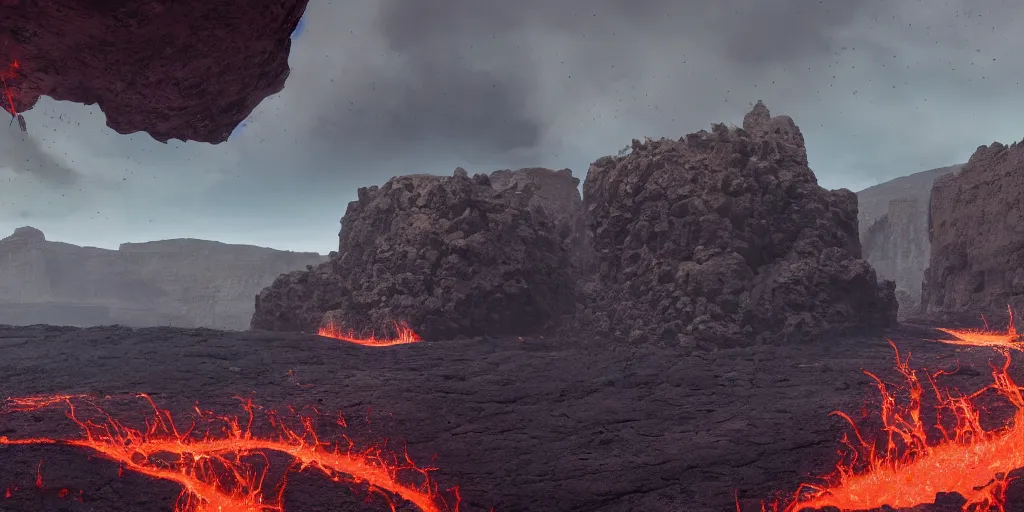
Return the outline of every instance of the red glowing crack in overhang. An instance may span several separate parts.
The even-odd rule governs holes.
[[[2,81],[4,92],[8,105],[4,107],[13,117],[17,117],[18,113],[15,107],[12,95],[8,86],[7,80],[15,78],[17,76],[16,71],[20,67],[19,63],[16,59],[9,67],[7,72],[0,74],[0,81]]]

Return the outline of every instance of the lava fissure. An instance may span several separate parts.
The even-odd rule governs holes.
[[[220,416],[194,407],[197,418],[187,429],[179,429],[168,410],[160,409],[148,395],[138,395],[148,401],[153,412],[146,421],[144,430],[131,428],[97,407],[101,420],[82,418],[73,401],[81,396],[66,395],[58,397],[43,396],[8,399],[8,411],[30,411],[64,402],[69,407],[65,415],[83,431],[80,437],[67,439],[41,438],[11,439],[0,436],[0,445],[62,445],[88,449],[130,471],[150,477],[174,482],[182,488],[175,507],[176,512],[284,512],[283,497],[288,472],[314,469],[334,482],[363,484],[375,495],[382,497],[394,511],[397,501],[409,502],[424,512],[459,511],[458,488],[450,490],[455,496],[451,507],[428,474],[436,468],[418,467],[405,453],[400,459],[377,445],[357,452],[354,442],[343,435],[346,447],[321,440],[315,428],[313,416],[298,416],[299,428],[290,427],[272,410],[267,415],[274,434],[262,436],[253,433],[255,405],[249,399],[242,402],[248,417],[244,422],[237,417]],[[264,486],[270,462],[266,452],[282,453],[293,461],[271,498],[264,493]],[[413,485],[404,475],[412,472],[422,483]],[[208,427],[214,422],[222,423],[219,429],[202,429],[203,424]],[[259,465],[249,462],[254,457],[265,462]],[[346,426],[342,417],[334,421],[340,426]]]
[[[345,330],[333,323],[327,325],[319,328],[318,335],[321,336],[344,341],[365,346],[382,347],[422,342],[422,338],[405,322],[394,322],[393,324],[395,335],[390,337],[384,337],[378,338],[374,332],[369,333],[369,335],[361,336],[350,330]]]
[[[802,483],[789,497],[762,505],[762,511],[789,512],[834,507],[846,512],[874,510],[884,507],[906,508],[933,503],[939,493],[957,493],[965,499],[964,511],[1004,512],[1009,473],[1024,466],[1024,396],[1021,388],[1009,375],[1011,361],[1009,348],[999,345],[1003,358],[1002,365],[992,365],[992,383],[970,394],[940,388],[937,378],[950,373],[941,371],[926,375],[936,402],[934,424],[927,426],[921,414],[926,391],[917,372],[909,366],[910,355],[903,357],[894,343],[889,341],[896,355],[896,368],[906,382],[899,394],[874,373],[863,371],[873,380],[881,398],[879,417],[881,424],[880,439],[869,439],[851,415],[838,411],[831,413],[847,421],[851,429],[840,441],[845,448],[833,472],[822,478],[822,484]],[[1011,419],[997,428],[987,429],[982,426],[982,413],[986,411],[976,401],[991,392],[1014,409]],[[990,335],[989,331],[970,331]]]

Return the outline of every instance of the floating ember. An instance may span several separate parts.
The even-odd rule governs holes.
[[[350,330],[346,331],[332,323],[320,328],[317,335],[366,346],[382,347],[414,343],[424,341],[404,322],[397,322],[392,325],[394,325],[395,335],[392,337],[383,337],[379,338],[372,332],[364,336],[360,336]]]
[[[938,330],[954,336],[955,340],[935,340],[944,343],[963,346],[1002,348],[1024,351],[1024,345],[1015,329],[1013,311],[1008,305],[1009,319],[1006,332],[1001,332],[989,329],[987,322],[982,316],[985,328],[980,330],[970,329],[951,329],[939,328]]]
[[[146,395],[137,395],[149,402],[152,412],[142,430],[130,427],[93,405],[94,413],[85,418],[75,403],[80,397],[9,399],[10,411],[27,411],[62,403],[68,406],[67,417],[81,429],[80,436],[69,438],[36,438],[14,439],[0,436],[0,445],[62,445],[87,449],[129,471],[176,483],[182,487],[174,512],[284,512],[283,495],[289,471],[313,470],[338,483],[361,484],[395,510],[398,503],[409,502],[423,512],[457,512],[459,507],[458,489],[451,490],[454,497],[451,508],[428,475],[434,469],[417,467],[406,455],[396,456],[379,447],[357,451],[353,442],[345,438],[343,443],[329,443],[319,439],[312,416],[298,416],[297,427],[288,426],[283,418],[272,412],[266,414],[272,434],[260,436],[253,431],[255,405],[250,401],[242,401],[248,418],[221,416],[195,408],[196,418],[187,429],[179,429],[169,411],[161,409]],[[276,452],[290,457],[293,463],[271,494],[264,489],[269,461],[268,452]],[[346,426],[340,416],[334,419],[339,426]]]
[[[1008,353],[1002,366],[992,366],[993,383],[969,396],[941,390],[935,380],[940,373],[928,376],[930,387],[938,402],[935,422],[929,429],[922,419],[922,399],[926,393],[915,371],[908,366],[909,356],[902,360],[896,345],[889,341],[896,353],[896,367],[906,380],[906,403],[899,404],[885,383],[872,373],[864,372],[875,381],[882,399],[881,408],[882,438],[874,442],[865,438],[850,416],[841,412],[834,412],[852,425],[852,436],[844,436],[843,443],[848,449],[832,474],[824,478],[821,484],[803,484],[786,500],[762,507],[762,510],[793,512],[835,507],[845,512],[873,510],[884,507],[905,508],[934,503],[937,493],[958,493],[967,500],[962,510],[980,512],[1004,511],[1007,474],[1024,466],[1024,399],[1021,388],[1008,375],[1010,360]],[[1001,427],[990,430],[982,428],[980,407],[975,400],[989,391],[998,394],[1015,409],[1012,419]]]

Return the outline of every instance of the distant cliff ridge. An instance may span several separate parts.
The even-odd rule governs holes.
[[[931,247],[928,236],[928,206],[933,184],[939,178],[957,173],[962,168],[962,164],[917,173],[895,179],[857,192],[859,207],[858,217],[863,256],[877,271],[879,278],[892,279],[896,284],[901,316],[914,314],[918,311],[921,299],[921,283],[930,257]]]
[[[312,253],[302,253],[192,239],[182,239],[122,244],[117,251],[48,241],[39,229],[24,226],[0,241],[0,324],[24,325],[42,323],[63,325],[86,326],[116,323],[131,326],[150,326],[163,325],[228,329],[246,329],[253,312],[252,297],[281,274],[323,262],[327,257]]]

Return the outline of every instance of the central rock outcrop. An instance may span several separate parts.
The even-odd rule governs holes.
[[[808,165],[803,136],[789,116],[772,117],[760,101],[744,119],[742,130],[721,125],[676,140],[633,141],[631,155],[601,158],[591,166],[584,184],[584,202],[596,249],[598,290],[591,308],[606,330],[634,341],[709,342],[719,346],[747,341],[806,340],[839,331],[894,323],[897,310],[893,283],[878,284],[875,271],[860,255],[856,196],[848,190],[831,191],[821,188]]]
[[[460,336],[530,334],[551,329],[562,314],[573,310],[575,302],[571,262],[573,210],[557,205],[566,195],[558,187],[574,191],[579,182],[569,172],[540,169],[496,172],[494,176],[480,175],[470,177],[460,167],[453,177],[418,175],[394,177],[381,187],[361,188],[342,219],[338,253],[332,254],[330,261],[318,267],[282,276],[257,297],[253,329],[316,331],[327,319],[337,328],[360,333],[385,330],[392,322],[406,321],[425,339],[436,339]]]

